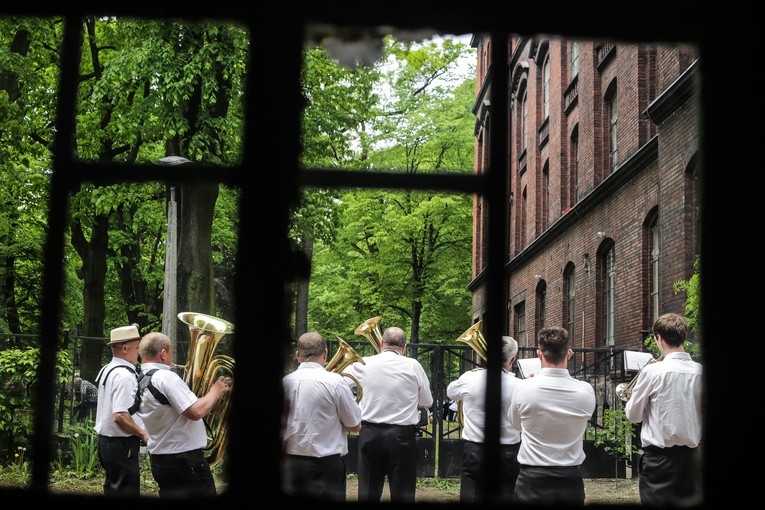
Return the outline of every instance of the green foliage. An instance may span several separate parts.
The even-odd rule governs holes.
[[[598,430],[594,443],[596,447],[601,447],[606,452],[614,455],[617,459],[624,460],[631,460],[633,455],[638,452],[638,448],[634,440],[634,430],[633,426],[626,417],[623,407],[617,409],[605,409],[603,413],[602,424],[602,429]]]
[[[291,236],[300,249],[310,240],[313,250],[308,328],[347,339],[359,323],[373,316],[382,315],[386,325],[398,325],[419,332],[411,341],[428,342],[453,341],[470,322],[470,294],[467,288],[471,277],[472,197],[424,191],[350,190],[333,194],[320,190],[307,191],[292,215]],[[342,68],[319,48],[305,52],[303,88],[307,101],[303,119],[303,165],[399,172],[472,172],[474,143],[472,106],[476,93],[469,69],[462,74],[458,71],[460,60],[474,58],[469,48],[449,40],[419,44],[401,43],[386,37],[383,57],[374,68]]]
[[[37,371],[39,364],[39,348],[27,348],[25,349],[8,349],[0,351],[0,418],[0,430],[13,439],[14,444],[25,447],[29,445],[33,427],[31,410],[33,396],[38,378]],[[72,367],[71,354],[65,351],[58,351],[56,386],[63,386],[71,379]]]
[[[701,266],[700,257],[694,261],[694,273],[689,279],[677,281],[673,286],[674,292],[684,292],[686,295],[686,300],[684,314],[690,329],[694,334],[697,339],[701,339],[701,282],[700,278]]]
[[[59,460],[62,470],[78,478],[90,478],[100,469],[100,464],[98,452],[98,436],[94,429],[93,419],[88,419],[81,423],[67,424],[64,431],[59,436],[60,441]]]
[[[30,466],[29,462],[26,458],[26,447],[22,446],[18,446],[12,458],[6,466],[0,465],[0,475],[8,482],[22,486],[26,486],[30,480]]]

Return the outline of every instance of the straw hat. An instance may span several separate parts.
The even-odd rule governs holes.
[[[110,342],[106,345],[112,345],[141,339],[140,335],[136,324],[133,325],[112,329],[110,333]]]

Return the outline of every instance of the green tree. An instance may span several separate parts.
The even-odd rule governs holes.
[[[339,192],[335,201],[340,220],[333,238],[316,243],[311,273],[310,323],[328,335],[346,337],[365,319],[382,314],[384,323],[411,327],[410,342],[419,343],[422,334],[429,341],[454,340],[470,321],[470,296],[466,288],[471,276],[472,197],[424,191],[356,190]],[[352,129],[335,129],[344,135],[351,133],[350,145],[356,166],[374,170],[420,172],[472,172],[474,82],[463,75],[452,81],[448,80],[467,48],[451,41],[407,45],[387,37],[384,56],[373,75],[363,74],[376,80],[366,98],[376,102],[364,108],[352,108],[353,112],[366,112],[375,116],[353,124]],[[334,106],[334,110],[351,111],[346,107]],[[342,165],[347,166],[354,162],[343,160]]]

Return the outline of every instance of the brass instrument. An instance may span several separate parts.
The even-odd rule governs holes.
[[[481,332],[481,326],[482,322],[478,321],[461,335],[456,340],[468,344],[485,362],[487,359],[487,343]]]
[[[357,404],[363,398],[363,390],[361,385],[357,378],[350,374],[344,373],[344,370],[350,365],[355,362],[365,363],[362,357],[345,341],[338,337],[339,347],[334,356],[326,363],[325,368],[328,371],[337,373],[352,380],[355,384],[357,389],[356,400]]]
[[[632,390],[639,376],[642,369],[638,371],[638,372],[629,383],[619,383],[615,388],[615,393],[619,399],[625,402],[631,398]],[[647,362],[646,365],[659,361],[659,360],[653,358]],[[643,368],[646,366],[644,364]]]
[[[234,324],[213,316],[192,312],[181,312],[176,316],[190,328],[190,339],[186,364],[181,366],[185,369],[184,381],[198,397],[203,397],[221,374],[232,378],[235,364],[233,357],[213,353],[222,337],[234,331]],[[231,392],[221,399],[204,419],[208,435],[208,442],[206,448],[208,462],[212,468],[223,459],[227,442],[227,419]]]
[[[481,332],[482,321],[478,321],[461,335],[457,339],[457,341],[465,343],[468,345],[485,361],[487,360],[487,343]],[[461,427],[463,426],[463,402],[458,400],[457,420]]]
[[[366,320],[355,329],[354,334],[366,337],[369,342],[370,342],[377,353],[381,353],[382,335],[382,331],[380,325],[383,317],[377,316]]]

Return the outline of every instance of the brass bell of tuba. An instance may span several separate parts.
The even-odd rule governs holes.
[[[468,345],[485,361],[487,360],[487,344],[481,330],[482,325],[482,321],[478,321],[457,338],[457,341],[465,343]],[[457,419],[458,423],[463,426],[464,415],[463,406],[463,401],[458,401]]]
[[[365,363],[362,357],[345,341],[338,337],[339,348],[333,357],[326,364],[324,368],[328,371],[337,373],[352,380],[355,384],[357,389],[356,400],[357,404],[363,398],[363,390],[361,385],[357,378],[350,374],[344,373],[344,370],[350,365],[355,362]]]
[[[481,332],[481,326],[482,322],[478,321],[461,335],[456,340],[468,344],[485,362],[487,359],[487,343]]]
[[[189,327],[190,333],[187,361],[182,367],[185,371],[184,380],[191,390],[199,397],[204,396],[220,375],[233,377],[235,363],[233,357],[222,354],[215,354],[215,350],[220,340],[226,335],[234,332],[234,325],[228,321],[209,315],[192,312],[181,312],[176,316]],[[206,450],[208,463],[214,468],[223,458],[228,437],[227,428],[228,412],[231,392],[221,399],[204,419],[208,435]]]
[[[377,353],[381,353],[382,333],[380,325],[382,318],[381,316],[375,316],[363,322],[355,329],[354,334],[366,337],[369,342],[370,342]]]

